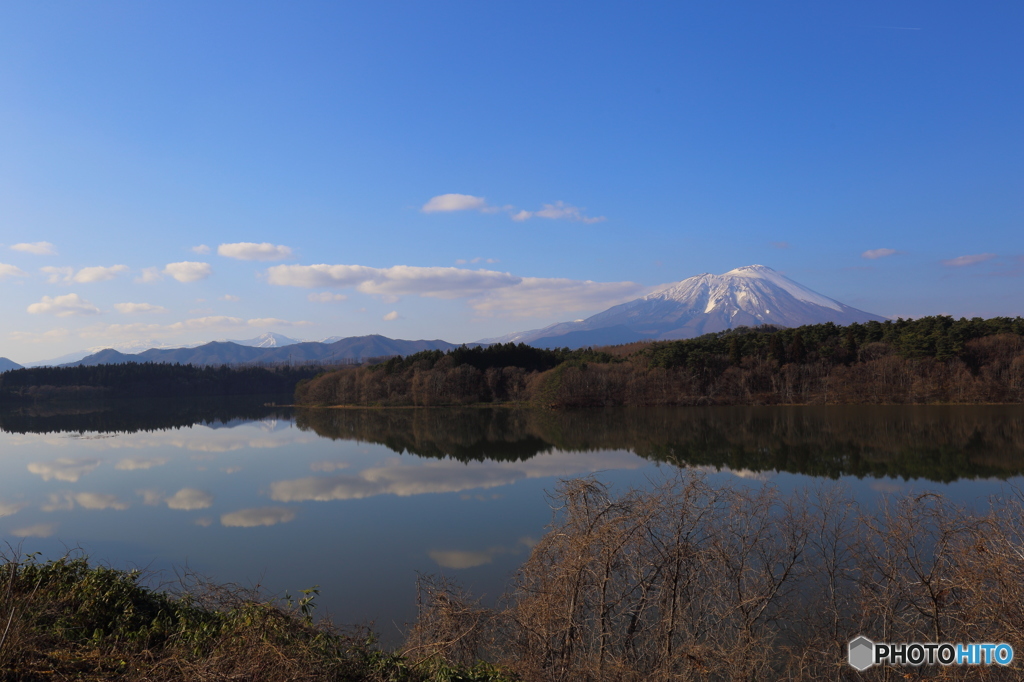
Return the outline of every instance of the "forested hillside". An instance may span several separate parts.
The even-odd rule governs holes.
[[[1024,398],[1024,318],[961,319],[934,317],[839,326],[831,323],[788,329],[770,327],[742,328],[681,341],[642,343],[592,350],[543,350],[509,343],[483,348],[422,352],[369,367],[344,368],[298,384],[296,402],[311,405],[431,405],[518,402],[557,407],[628,405],[848,403],[1021,402]]]
[[[0,374],[0,402],[93,399],[103,397],[119,398],[140,397],[195,397],[272,394],[291,394],[298,382],[323,371],[320,367],[277,367],[272,369],[251,367],[240,368],[182,365],[159,363],[126,363],[120,364],[68,367],[46,367],[19,369]]]

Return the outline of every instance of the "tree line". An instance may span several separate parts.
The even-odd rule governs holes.
[[[323,372],[323,367],[299,366],[257,367],[201,366],[161,363],[130,363],[88,366],[24,368],[0,373],[0,402],[19,403],[58,400],[94,400],[108,398],[182,397],[194,398],[199,397],[256,395],[290,395],[299,381]]]
[[[767,326],[729,330],[686,340],[637,343],[596,349],[537,349],[521,344],[499,344],[485,348],[461,348],[448,352],[428,351],[370,366],[346,368],[298,383],[295,402],[308,405],[421,406],[513,402],[555,407],[628,405],[946,403],[1020,402],[1024,397],[1024,319],[1002,317],[987,319],[934,316],[917,319],[841,325],[829,323],[791,328]]]

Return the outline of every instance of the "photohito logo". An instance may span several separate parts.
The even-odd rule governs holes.
[[[940,664],[944,666],[953,665],[996,665],[1007,666],[1013,661],[1014,651],[1011,645],[1004,643],[982,643],[962,644],[940,643],[875,643],[862,635],[849,642],[848,648],[848,662],[854,668],[861,672],[876,664],[911,665],[915,666]]]

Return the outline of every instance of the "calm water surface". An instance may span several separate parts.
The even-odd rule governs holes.
[[[836,480],[866,505],[881,497],[935,489],[966,504],[986,504],[1024,483],[1024,408],[1019,406],[933,407],[688,408],[557,413],[478,409],[394,410],[295,410],[214,402],[110,405],[87,410],[42,408],[0,413],[0,536],[13,550],[55,557],[79,546],[94,559],[120,567],[139,566],[166,572],[185,566],[219,581],[261,586],[278,595],[319,584],[322,604],[338,622],[374,622],[387,641],[398,641],[403,624],[414,618],[416,573],[440,573],[458,578],[476,593],[495,598],[552,518],[547,492],[562,478],[593,475],[618,487],[642,486],[681,467],[697,468],[716,481],[755,486],[773,484],[785,492]]]

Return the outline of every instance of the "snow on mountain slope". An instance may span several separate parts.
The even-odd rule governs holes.
[[[239,340],[229,340],[232,342],[243,346],[263,348],[268,348],[279,347],[301,343],[301,341],[290,338],[283,335],[271,332],[267,332],[259,336],[251,339]]]
[[[523,342],[550,347],[565,345],[572,347],[604,343],[613,338],[618,344],[627,340],[688,338],[737,327],[770,324],[789,327],[828,322],[845,324],[885,319],[851,307],[816,292],[763,265],[751,265],[735,269],[721,275],[706,273],[664,286],[643,297],[611,308],[581,321],[560,323],[543,328],[501,337],[501,341]]]

